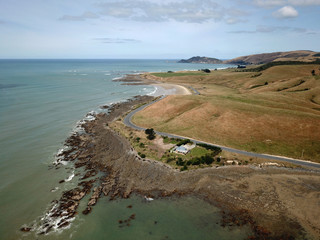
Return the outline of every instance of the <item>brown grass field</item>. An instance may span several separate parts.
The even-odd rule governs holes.
[[[165,132],[172,133],[201,140],[208,142],[261,153],[265,153],[315,161],[320,162],[320,65],[287,65],[273,67],[259,73],[255,72],[237,72],[233,69],[213,71],[209,74],[203,75],[186,75],[162,78],[151,76],[159,81],[191,86],[198,90],[202,95],[170,96],[135,115],[133,121],[138,125]],[[316,75],[312,77],[311,70],[315,70]]]

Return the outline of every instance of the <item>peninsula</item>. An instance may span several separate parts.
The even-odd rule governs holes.
[[[221,226],[231,228],[245,226],[251,228],[250,239],[316,239],[320,236],[319,213],[320,175],[319,171],[320,143],[320,65],[315,63],[295,64],[297,63],[260,67],[253,66],[243,70],[232,68],[205,73],[201,71],[190,71],[129,75],[121,80],[125,84],[150,84],[155,86],[157,98],[150,96],[138,96],[125,102],[101,107],[108,112],[88,116],[92,120],[79,123],[84,132],[72,134],[65,142],[65,150],[60,152],[55,167],[59,167],[63,161],[73,161],[76,169],[84,169],[83,173],[79,172],[81,181],[75,188],[64,192],[60,199],[54,202],[50,212],[46,214],[55,225],[49,224],[45,217],[42,221],[41,234],[45,234],[53,229],[66,227],[71,223],[78,211],[88,215],[103,195],[111,200],[119,198],[129,198],[133,193],[152,199],[190,195],[200,198],[221,209]],[[309,161],[313,164],[302,164],[267,158],[262,154],[269,154]],[[231,149],[236,149],[257,154],[251,156]],[[29,231],[33,227],[24,226],[21,231]],[[79,203],[85,198],[87,202],[86,207]]]
[[[195,57],[193,57],[186,60],[184,59],[180,60],[179,63],[198,63],[215,64],[221,64],[223,61],[216,58],[203,57],[197,56]]]

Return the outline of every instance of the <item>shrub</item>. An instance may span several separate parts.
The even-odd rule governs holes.
[[[188,168],[185,164],[180,170],[180,171],[184,171],[189,169]]]
[[[314,77],[315,75],[315,70],[312,70],[311,73]]]
[[[175,145],[179,146],[184,145],[190,143],[191,143],[190,139],[186,139],[182,140],[179,140],[181,141],[177,144]]]
[[[145,146],[145,144],[144,143],[140,143],[139,146],[139,147],[144,148]]]
[[[149,128],[151,129],[146,129],[145,132],[146,135],[147,133],[147,139],[151,140],[155,139],[155,133],[153,128]]]
[[[206,163],[208,165],[212,164],[214,162],[214,158],[212,156],[208,155],[207,155],[203,157],[204,161],[204,163]]]
[[[141,138],[139,137],[138,137],[134,140],[137,142],[139,142]]]
[[[192,159],[192,165],[200,165],[201,163],[201,158],[196,158]]]
[[[178,158],[177,162],[176,160],[176,165],[181,166],[185,165],[185,162],[181,159],[183,158]]]

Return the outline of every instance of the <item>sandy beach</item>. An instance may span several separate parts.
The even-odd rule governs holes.
[[[187,88],[183,86],[175,84],[163,83],[152,83],[151,85],[155,87],[156,89],[154,93],[150,94],[150,95],[154,96],[169,95],[190,95],[192,94],[190,90]]]
[[[113,80],[115,81],[124,82],[121,84],[126,85],[151,85],[155,87],[155,91],[148,95],[152,96],[156,96],[155,97],[163,95],[190,95],[193,93],[186,87],[181,85],[168,83],[163,83],[149,77],[147,78],[146,79],[145,75],[126,75],[126,76],[120,79]]]

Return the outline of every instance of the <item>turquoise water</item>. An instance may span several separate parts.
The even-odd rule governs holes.
[[[26,234],[20,233],[19,228],[24,224],[31,224],[43,216],[50,206],[50,202],[55,199],[59,199],[62,191],[75,187],[77,183],[75,178],[64,184],[57,184],[61,179],[65,179],[72,174],[73,170],[71,165],[57,170],[49,169],[64,141],[71,133],[79,120],[83,118],[89,111],[98,110],[101,105],[121,101],[136,95],[154,92],[153,86],[125,86],[111,80],[125,74],[152,71],[161,71],[225,67],[220,65],[180,64],[173,61],[157,60],[0,60],[0,146],[1,150],[0,161],[0,209],[1,213],[0,232],[1,239],[36,239],[34,233]],[[100,199],[98,204],[90,215],[86,216],[79,214],[70,228],[60,233],[54,233],[38,238],[51,239],[86,239],[90,238],[103,239],[163,239],[167,236],[173,239],[200,239],[211,239],[219,233],[227,239],[234,239],[235,235],[241,239],[246,230],[239,230],[230,231],[219,227],[215,223],[218,217],[217,210],[204,202],[190,198],[170,200],[156,200],[147,204],[137,197],[131,199],[111,202],[104,198]],[[132,210],[137,216],[130,227],[119,228],[118,219],[126,217]],[[133,203],[134,208],[129,211],[125,206]],[[57,187],[57,191],[51,193],[51,190]]]

